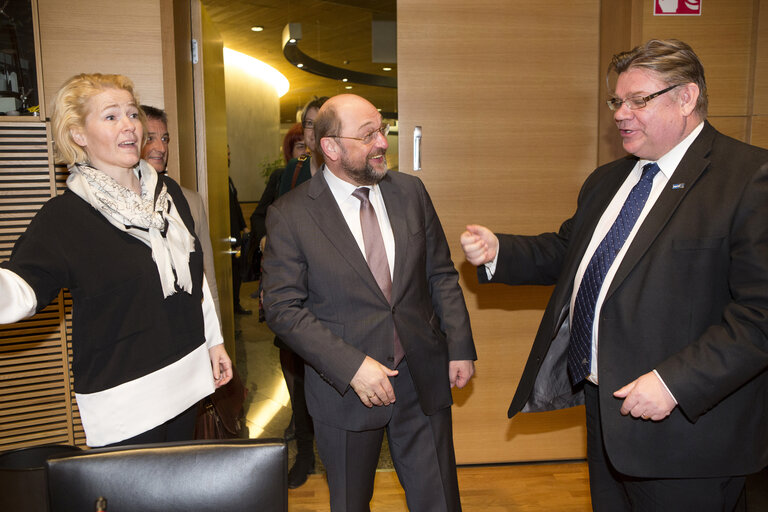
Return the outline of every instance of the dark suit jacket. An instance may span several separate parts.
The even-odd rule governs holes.
[[[611,462],[623,474],[644,477],[705,477],[744,474],[759,470],[768,464],[768,194],[768,152],[724,136],[706,123],[637,233],[612,282],[600,314],[598,362],[599,392],[604,443]],[[627,157],[598,168],[583,185],[575,215],[563,224],[559,232],[531,237],[500,235],[499,263],[493,281],[515,284],[557,284],[547,307],[509,413],[549,410],[583,403],[583,396],[571,388],[567,375],[568,311],[575,275],[598,220],[637,160]],[[615,390],[656,368],[680,404],[661,422],[640,421],[619,413],[621,400],[611,396]],[[479,277],[485,281],[485,269],[480,267]]]
[[[349,383],[367,355],[387,366],[393,363],[393,328],[397,329],[424,413],[429,415],[452,404],[448,370],[449,360],[474,360],[476,356],[466,306],[442,227],[423,184],[416,177],[389,171],[380,185],[395,240],[395,258],[391,305],[386,299],[377,284],[321,172],[278,200],[270,207],[267,218],[267,243],[263,265],[264,303],[267,323],[309,366],[305,375],[308,409],[316,420],[345,430],[362,430],[383,427],[390,418],[392,407],[365,408]]]

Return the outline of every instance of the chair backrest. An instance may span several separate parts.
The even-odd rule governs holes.
[[[140,445],[83,451],[81,455],[49,459],[47,463],[51,511],[57,512],[70,511],[82,512],[95,510],[96,499],[106,497],[109,512],[134,511],[160,512],[179,511],[287,511],[287,448],[282,440],[235,440],[230,440]]]
[[[80,448],[70,445],[44,445],[17,449],[0,453],[0,511],[27,512],[48,512],[48,496],[45,463],[47,458],[52,456],[70,454],[80,452]]]

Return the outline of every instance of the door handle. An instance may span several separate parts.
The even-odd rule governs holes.
[[[421,171],[421,146],[422,130],[421,126],[415,126],[414,130],[413,147],[413,171]]]

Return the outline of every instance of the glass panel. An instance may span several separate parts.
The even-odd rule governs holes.
[[[37,115],[39,104],[37,86],[32,9],[30,1],[10,0],[0,0],[5,2],[0,6],[0,115]]]

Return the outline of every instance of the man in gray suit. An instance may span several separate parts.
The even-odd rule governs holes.
[[[268,239],[263,262],[264,305],[268,326],[307,362],[305,382],[308,410],[313,417],[318,449],[327,472],[332,511],[368,511],[381,443],[386,430],[393,461],[411,511],[460,511],[451,422],[451,386],[463,387],[473,375],[476,355],[465,303],[442,227],[423,184],[416,177],[386,170],[387,126],[374,106],[356,95],[339,95],[325,102],[315,122],[316,141],[327,162],[318,174],[271,205],[267,218]]]

